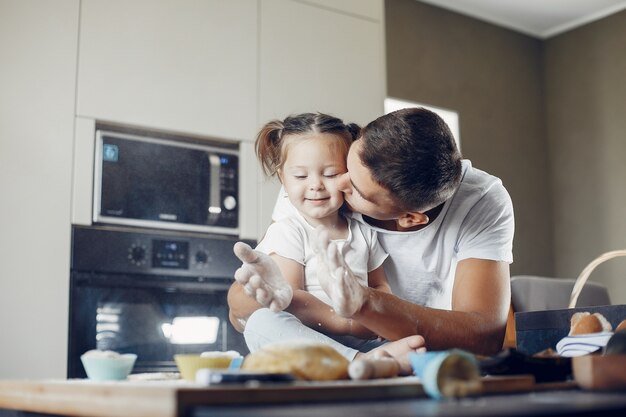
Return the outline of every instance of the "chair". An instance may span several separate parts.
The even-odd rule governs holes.
[[[569,299],[575,282],[573,279],[550,278],[537,276],[519,275],[511,278],[511,285],[512,305],[515,312],[539,311],[544,310],[563,309],[568,308]],[[587,281],[581,292],[576,306],[581,307],[605,305],[611,305],[607,287],[597,282]]]
[[[507,322],[506,332],[503,347],[516,347],[516,337],[514,312],[542,311],[543,310],[564,309],[568,308],[570,296],[576,280],[572,279],[554,278],[524,275],[511,277],[511,291],[512,301]],[[587,281],[580,294],[576,306],[581,307],[607,305],[611,304],[607,288],[598,282]]]

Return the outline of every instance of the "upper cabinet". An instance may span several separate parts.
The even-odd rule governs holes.
[[[252,140],[257,126],[257,2],[252,0],[152,0],[114,1],[82,0],[78,73],[77,114],[82,117],[236,140]]]
[[[331,10],[333,10],[372,20],[381,22],[384,18],[384,2],[381,0],[306,0],[307,3]]]
[[[293,113],[318,111],[335,115],[346,121],[364,124],[381,115],[386,92],[385,73],[383,1],[326,1],[302,2],[290,0],[262,0],[260,13],[261,19],[259,35],[259,115],[262,123],[271,118],[282,118]]]
[[[353,122],[363,125],[382,115],[384,99],[386,94],[383,0],[300,1],[290,0],[260,0],[259,58],[259,125],[275,118],[282,119],[291,114],[317,111],[334,115],[348,122]],[[280,185],[276,179],[268,179],[258,172],[258,203],[255,208],[258,237],[262,237],[271,220],[271,216]]]
[[[320,111],[363,125],[381,115],[385,93],[384,0],[82,0],[81,5],[77,92],[76,164],[72,222],[89,224],[91,185],[86,159],[91,155],[94,120],[239,141],[242,155],[241,177],[241,237],[261,237],[269,223],[279,184],[263,178],[255,158],[253,142],[259,126],[273,118],[283,119],[289,114]]]

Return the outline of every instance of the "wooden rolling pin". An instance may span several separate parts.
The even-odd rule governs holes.
[[[399,363],[393,357],[380,357],[378,358],[370,358],[356,359],[351,362],[348,367],[348,373],[351,379],[356,380],[362,380],[382,378],[388,378],[398,376],[400,369]]]

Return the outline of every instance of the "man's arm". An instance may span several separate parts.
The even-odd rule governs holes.
[[[302,265],[290,259],[275,255],[270,256],[253,250],[247,245],[239,243],[235,245],[235,253],[242,261],[244,265],[235,272],[235,281],[229,290],[227,298],[229,309],[229,320],[237,331],[244,332],[246,321],[253,312],[262,307],[285,309],[296,316],[306,325],[325,334],[350,334],[358,337],[371,339],[377,337],[374,333],[350,319],[337,315],[332,308],[311,294],[302,290],[304,286],[304,270]],[[283,296],[288,294],[288,299]]]
[[[312,328],[328,334],[347,334],[366,339],[371,339],[377,336],[366,328],[351,320],[337,315],[330,307],[312,295],[302,291],[296,291],[290,305],[286,310],[293,314]],[[235,281],[229,290],[227,298],[229,309],[229,319],[234,328],[240,332],[244,331],[246,321],[252,313],[263,306],[252,297],[247,295],[242,285]],[[327,315],[312,314],[323,309]]]
[[[248,245],[242,242],[237,242],[233,249],[235,254],[243,263],[241,267],[236,270],[234,275],[235,281],[229,290],[227,298],[229,309],[229,319],[237,331],[243,332],[247,320],[254,311],[264,306],[276,311],[281,310],[288,306],[292,297],[292,289],[282,276],[278,265],[266,254],[255,251]]]
[[[316,297],[312,294],[302,290],[294,291],[294,296],[290,305],[286,310],[298,318],[305,325],[315,330],[328,335],[349,335],[364,339],[374,339],[378,336],[352,319],[343,317],[336,314],[333,308]]]
[[[351,333],[350,324],[352,320],[342,317],[336,314],[333,308],[305,290],[305,273],[303,265],[291,259],[273,253],[270,257],[278,267],[279,271],[287,284],[291,286],[293,292],[293,296],[290,303],[285,309],[296,317],[305,325],[324,334],[333,335],[345,335]],[[371,335],[373,339],[376,336],[372,334]]]
[[[424,336],[428,350],[441,350],[455,347],[465,349],[475,353],[489,355],[501,351],[510,300],[510,276],[508,263],[479,259],[466,259],[458,263],[452,295],[452,311],[429,308],[413,304],[390,294],[366,288],[362,307],[352,317],[381,336],[391,340],[417,334]]]
[[[239,332],[243,332],[245,327],[245,323],[251,314],[258,309],[262,307],[254,298],[246,294],[242,285],[235,281],[231,286],[228,292],[227,298],[229,309],[229,319],[234,328]]]

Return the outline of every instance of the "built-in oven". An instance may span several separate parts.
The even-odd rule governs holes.
[[[80,355],[91,349],[112,350],[122,353],[134,353],[138,355],[133,373],[176,371],[173,355],[180,353],[196,353],[215,350],[235,350],[245,355],[248,351],[242,336],[229,323],[226,295],[240,262],[233,254],[232,247],[237,240],[236,236],[204,234],[111,226],[74,226],[72,230],[72,246],[69,325],[68,378],[86,377],[80,361]]]

